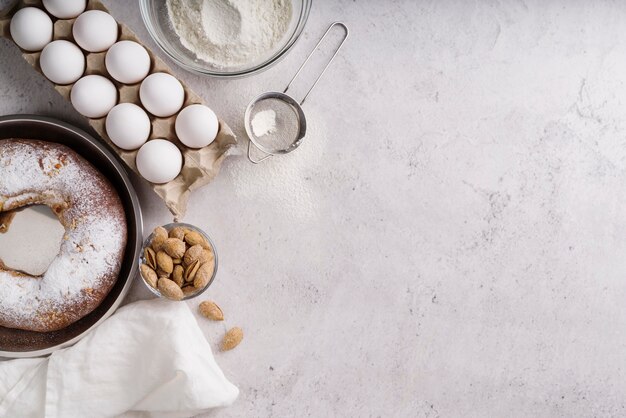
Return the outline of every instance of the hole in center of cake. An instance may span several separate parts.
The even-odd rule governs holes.
[[[48,206],[40,205],[33,205],[8,215],[1,213],[5,228],[0,228],[0,259],[7,268],[36,276],[43,275],[59,252],[65,231],[57,217]]]

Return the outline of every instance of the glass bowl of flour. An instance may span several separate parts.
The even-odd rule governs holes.
[[[140,0],[140,8],[143,20],[150,34],[161,49],[182,67],[193,72],[219,77],[241,77],[262,71],[278,61],[287,53],[301,35],[310,11],[312,0]]]

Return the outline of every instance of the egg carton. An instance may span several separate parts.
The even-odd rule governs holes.
[[[236,137],[228,125],[219,118],[219,129],[216,139],[209,146],[199,149],[188,148],[177,139],[174,127],[177,114],[164,118],[155,117],[146,111],[150,118],[152,127],[149,139],[164,138],[176,144],[182,153],[184,161],[181,173],[173,180],[164,184],[151,184],[152,188],[164,201],[177,221],[184,216],[191,192],[209,183],[218,173],[222,163],[229,150],[236,145]],[[84,75],[96,74],[104,76],[113,82],[118,91],[118,103],[133,103],[143,108],[139,96],[140,83],[128,85],[117,82],[107,72],[105,65],[106,52],[92,53],[83,51],[86,55],[86,67]],[[106,134],[105,123],[106,117],[95,119],[87,118],[90,125],[133,171],[138,173],[135,161],[137,150],[127,151],[116,146]],[[151,60],[150,73],[163,72],[176,76],[165,62],[160,59],[145,45],[137,37],[127,26],[118,22],[118,40],[130,40],[141,44],[147,51]],[[4,37],[11,39],[9,28],[11,17],[20,7],[33,6],[45,10],[40,0],[20,0],[11,10],[0,17],[0,32]],[[53,40],[66,40],[74,42],[72,34],[72,26],[75,19],[58,19],[49,14],[54,23],[54,31]],[[180,80],[186,94],[183,108],[191,104],[205,104],[203,100]],[[28,62],[40,73],[39,59],[41,52],[22,51],[24,59]],[[98,0],[88,0],[87,10],[101,10],[108,13],[108,9]],[[53,86],[65,99],[70,100],[71,85],[58,85]]]

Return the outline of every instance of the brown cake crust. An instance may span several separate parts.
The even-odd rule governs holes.
[[[106,178],[89,163],[68,147],[59,144],[29,139],[10,139],[0,141],[0,213],[10,211],[30,204],[44,204],[50,207],[65,228],[65,233],[59,253],[43,276],[34,276],[8,269],[0,260],[0,326],[42,332],[54,331],[66,327],[93,311],[103,300],[116,282],[121,266],[127,239],[127,227],[124,209],[118,194]]]

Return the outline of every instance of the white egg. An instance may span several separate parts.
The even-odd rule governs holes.
[[[90,10],[79,15],[73,25],[72,31],[74,39],[79,46],[85,50],[91,52],[101,52],[106,50],[112,46],[117,40],[118,34],[118,25],[114,18],[106,12],[98,10]]]
[[[166,183],[176,178],[180,172],[182,168],[183,159],[180,150],[170,141],[163,139],[153,139],[144,144],[139,150],[136,157],[136,163],[138,171],[144,178],[150,182],[159,184]]]
[[[105,126],[107,135],[116,146],[125,150],[132,150],[137,149],[143,145],[147,140],[149,136],[151,128],[151,122],[146,112],[140,107],[131,103],[122,103],[113,107],[107,115]]]
[[[40,66],[43,73],[48,79],[54,83],[62,85],[70,84],[75,82],[83,75],[85,68],[85,58],[82,51],[74,44],[65,40],[58,40],[52,42],[45,46],[41,54],[39,61]]]
[[[149,72],[151,63],[149,55],[145,48],[136,42],[124,40],[116,43],[110,47],[106,54],[105,61],[106,68],[110,75],[116,80],[125,84],[132,84],[137,83],[144,79]]]
[[[67,19],[74,18],[81,14],[85,10],[87,1],[85,0],[43,0],[43,4],[47,11],[54,16],[60,19]]]
[[[45,12],[38,8],[32,7],[26,7],[17,11],[12,18],[10,24],[10,34],[15,43],[21,48],[27,51],[39,51],[47,44],[52,41],[53,35],[53,24],[51,19]]]
[[[191,148],[201,148],[206,146],[213,142],[218,134],[219,124],[217,117],[213,111],[206,106],[198,104],[194,104],[184,108],[178,115],[175,122],[175,131],[180,141],[185,145]]]
[[[178,111],[182,107],[184,100],[184,90],[181,84],[176,78],[169,74],[165,73],[154,73],[145,78],[141,84],[139,93],[141,102],[147,111],[158,117],[167,117],[172,115]]]
[[[99,75],[87,75],[76,82],[73,86],[70,93],[70,100],[75,109],[84,116],[91,118],[100,118],[105,116],[117,104],[117,91],[113,83],[108,79]]]

